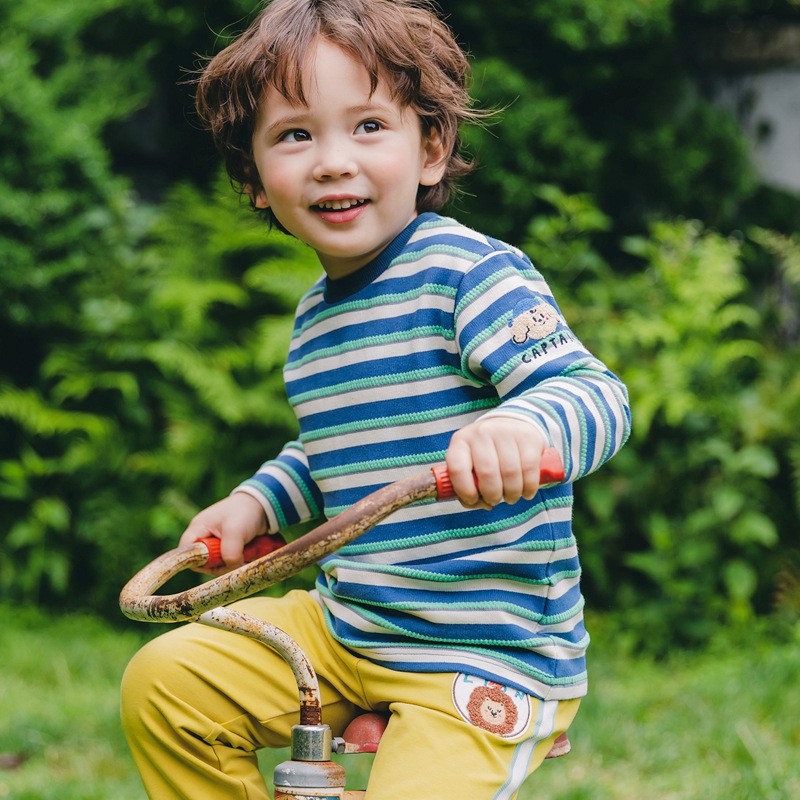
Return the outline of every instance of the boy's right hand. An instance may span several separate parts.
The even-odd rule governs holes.
[[[215,503],[197,514],[192,520],[181,537],[179,546],[186,546],[211,535],[221,540],[221,555],[226,566],[214,569],[196,568],[197,571],[215,575],[223,574],[244,564],[243,552],[245,545],[256,537],[267,531],[267,522],[265,513],[261,505],[255,498],[244,492],[237,492]]]

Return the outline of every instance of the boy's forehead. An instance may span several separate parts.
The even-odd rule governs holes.
[[[297,53],[294,59],[277,68],[270,82],[272,88],[292,105],[308,106],[308,96],[320,93],[320,83],[341,82],[340,90],[362,98],[363,102],[371,101],[376,94],[383,94],[395,101],[397,95],[390,71],[378,65],[373,67],[360,55],[323,36],[315,38],[303,52]]]

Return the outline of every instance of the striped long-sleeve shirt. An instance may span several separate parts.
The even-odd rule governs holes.
[[[284,372],[288,396],[299,421],[300,436],[240,487],[263,502],[272,531],[306,518],[335,515],[375,489],[443,461],[452,433],[484,415],[512,416],[538,428],[563,457],[567,478],[563,484],[541,489],[534,499],[487,510],[466,510],[456,501],[414,505],[398,512],[324,562],[316,587],[332,634],[350,650],[398,670],[463,672],[512,686],[546,699],[576,698],[586,693],[585,650],[589,641],[583,621],[578,552],[571,526],[572,482],[596,469],[621,447],[631,429],[625,387],[578,340],[566,324],[544,279],[522,252],[433,213],[421,215],[371,263],[345,279],[318,281],[299,303],[290,350]]]

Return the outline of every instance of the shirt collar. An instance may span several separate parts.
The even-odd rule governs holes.
[[[432,212],[425,212],[415,217],[375,258],[351,274],[338,279],[325,278],[323,299],[328,303],[335,303],[345,299],[369,285],[390,266],[392,262],[404,249],[420,224],[437,216]]]

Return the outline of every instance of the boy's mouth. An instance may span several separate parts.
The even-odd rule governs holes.
[[[353,221],[361,215],[368,204],[370,200],[355,198],[336,198],[334,199],[327,199],[311,206],[312,211],[316,213],[319,218],[328,223],[348,223]]]

